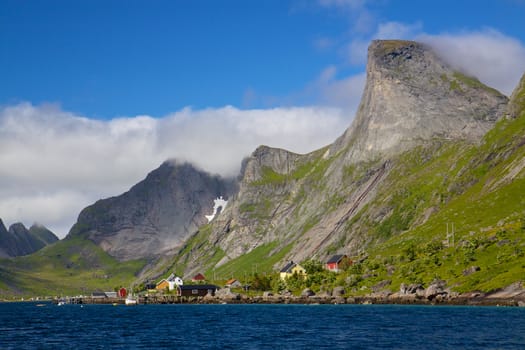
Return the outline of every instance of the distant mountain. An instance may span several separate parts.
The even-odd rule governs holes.
[[[169,161],[164,163],[127,192],[119,196],[101,200],[81,211],[76,223],[69,232],[68,237],[81,236],[92,241],[112,256],[122,261],[143,258],[154,258],[164,254],[173,253],[176,248],[181,246],[186,239],[208,220],[204,217],[213,213],[214,199],[221,197],[227,199],[236,192],[236,180],[208,174],[187,163]]]
[[[16,257],[31,254],[41,249],[46,246],[58,241],[58,237],[52,232],[43,226],[35,224],[31,226],[29,230],[21,223],[16,223],[10,226],[8,231],[0,218],[0,257]]]

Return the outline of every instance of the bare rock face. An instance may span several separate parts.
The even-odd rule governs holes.
[[[121,260],[126,260],[153,257],[168,253],[180,245],[203,224],[208,223],[204,215],[213,213],[214,198],[222,196],[227,200],[235,191],[237,183],[233,180],[211,175],[197,169],[188,163],[179,164],[172,162],[165,162],[157,169],[153,171],[142,181],[120,196],[101,200],[83,210],[80,214],[77,222],[70,231],[69,236],[82,235],[90,239],[111,255]]]
[[[48,245],[58,241],[58,238],[50,231],[46,228],[40,225],[32,225],[29,230],[21,223],[16,223],[10,226],[8,231],[5,227],[1,219],[0,222],[0,257],[14,257],[26,255],[33,253]]]
[[[507,115],[513,118],[519,117],[521,113],[525,112],[525,73],[521,79],[517,87],[513,92],[510,99],[507,110]]]
[[[299,155],[282,149],[267,147],[269,146],[260,146],[253,152],[251,156],[245,160],[241,172],[244,183],[260,180],[263,176],[264,169],[270,169],[280,174],[288,174],[293,170],[295,161],[301,156]]]
[[[331,147],[331,152],[335,153],[348,147],[346,162],[366,161],[396,154],[411,148],[423,140],[440,139],[456,139],[479,140],[498,118],[503,116],[508,99],[497,91],[482,84],[476,79],[455,71],[428,47],[415,41],[372,41],[368,51],[367,78],[365,89],[356,117],[352,125]]]

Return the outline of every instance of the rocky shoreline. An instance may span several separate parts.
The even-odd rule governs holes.
[[[316,294],[311,290],[307,288],[298,296],[287,290],[277,294],[268,291],[256,296],[251,296],[233,291],[228,288],[219,289],[214,295],[208,294],[202,297],[184,297],[173,295],[166,295],[140,296],[137,304],[307,304],[387,304],[410,305],[457,305],[480,306],[516,306],[525,307],[525,290],[521,282],[515,283],[502,290],[489,293],[478,292],[460,293],[454,292],[445,287],[444,281],[436,280],[425,289],[419,284],[401,285],[399,292],[382,291],[362,296],[347,296],[344,287],[336,287],[330,291],[326,291]],[[125,300],[121,298],[74,297],[65,299],[65,303],[78,304],[124,304]]]

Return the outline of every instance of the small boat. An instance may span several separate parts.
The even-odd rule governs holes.
[[[65,305],[65,301],[59,301],[57,304],[57,306],[61,306]]]
[[[138,297],[135,298],[133,295],[133,285],[130,289],[129,287],[129,294],[127,294],[127,296],[125,300],[125,305],[131,306],[132,305],[137,305],[138,303]]]
[[[125,300],[125,305],[137,305],[138,303],[138,298],[134,298],[131,294],[129,296],[128,294],[128,298],[127,296]]]
[[[138,303],[139,302],[135,299],[130,298],[126,298],[125,301],[125,305],[137,305]]]

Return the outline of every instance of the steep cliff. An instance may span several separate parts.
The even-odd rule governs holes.
[[[77,222],[67,236],[81,236],[89,239],[111,255],[121,260],[129,260],[147,257],[154,257],[171,252],[199,227],[207,222],[205,215],[213,212],[214,199],[220,196],[227,198],[235,192],[236,185],[234,180],[211,175],[199,170],[187,163],[178,163],[172,161],[163,163],[158,169],[153,171],[142,181],[120,196],[100,200],[83,210],[79,215]]]
[[[323,258],[332,253],[339,252],[357,254],[373,243],[409,229],[426,221],[433,212],[439,209],[438,202],[448,200],[447,196],[429,198],[423,206],[400,200],[411,196],[394,187],[404,162],[403,153],[418,149],[421,157],[429,159],[443,151],[443,144],[475,145],[505,112],[508,99],[497,91],[484,85],[477,80],[454,70],[428,47],[418,43],[407,41],[374,41],[369,47],[366,86],[358,112],[352,124],[334,144],[305,156],[267,147],[260,147],[245,161],[239,191],[226,209],[210,226],[202,228],[187,244],[178,261],[178,265],[185,264],[189,274],[196,265],[212,263],[218,268],[247,254],[259,254],[263,251],[265,264],[280,264],[285,258],[300,261],[311,257]]]
[[[365,88],[356,117],[352,125],[331,147],[332,154],[347,148],[346,161],[367,161],[379,157],[392,156],[420,144],[422,140],[441,139],[454,139],[479,140],[503,113],[508,99],[497,91],[484,85],[474,78],[455,71],[429,48],[422,44],[408,41],[373,41],[368,49],[367,79]]]

